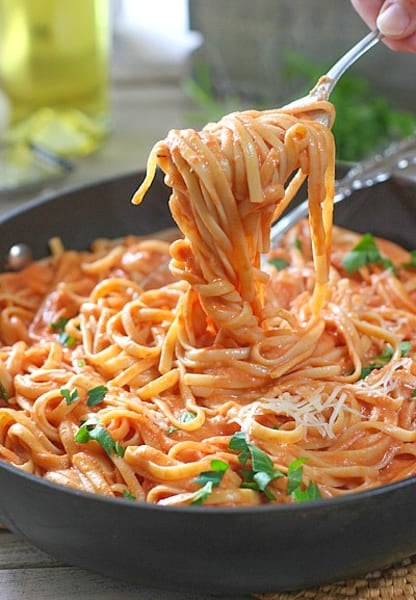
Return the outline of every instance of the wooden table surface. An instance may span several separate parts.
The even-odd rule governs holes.
[[[190,594],[162,591],[156,589],[152,590],[114,580],[68,565],[59,562],[3,528],[0,532],[0,600],[214,600],[213,596],[202,594]],[[221,600],[248,600],[251,596],[235,596],[228,598],[222,595]]]

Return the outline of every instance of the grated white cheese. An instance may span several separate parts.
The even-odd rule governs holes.
[[[402,368],[410,373],[412,364],[413,362],[411,358],[407,357],[402,357],[402,358],[389,362],[378,372],[382,375],[377,379],[371,378],[369,382],[367,378],[361,380],[355,384],[357,387],[365,392],[370,392],[374,396],[383,396],[390,393],[400,385],[400,378],[394,378],[394,372]]]
[[[323,391],[323,386],[319,387],[307,398],[300,395],[294,395],[286,391],[273,398],[264,398],[241,408],[235,418],[244,432],[249,433],[252,423],[256,416],[270,414],[283,415],[293,419],[296,426],[303,426],[307,428],[317,428],[322,437],[335,438],[334,427],[335,422],[341,410],[360,414],[345,404],[348,395],[341,385],[336,385],[329,395]],[[332,408],[329,420],[322,414]]]
[[[250,433],[253,422],[257,416],[269,414],[282,415],[293,419],[296,426],[302,426],[306,428],[316,428],[323,437],[335,438],[334,425],[341,411],[345,411],[354,414],[363,418],[359,411],[347,405],[348,390],[371,394],[373,396],[385,396],[400,385],[401,379],[394,376],[395,372],[401,368],[411,373],[412,359],[408,357],[403,357],[388,363],[381,369],[377,378],[363,379],[353,384],[341,385],[335,385],[330,394],[324,391],[323,384],[312,391],[310,387],[305,388],[305,397],[300,389],[298,395],[285,391],[273,397],[265,397],[240,408],[235,415],[235,420],[246,433]],[[330,416],[323,416],[330,410]]]

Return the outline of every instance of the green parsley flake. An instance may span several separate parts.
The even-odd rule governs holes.
[[[219,459],[213,459],[210,464],[212,471],[203,471],[196,477],[195,482],[201,484],[203,487],[199,490],[195,494],[191,504],[201,504],[207,499],[212,492],[214,487],[218,487],[225,473],[229,468],[229,464]]]
[[[51,323],[50,326],[53,332],[57,333],[61,333],[65,331],[66,324],[69,322],[69,319],[64,317],[60,317],[57,321]]]
[[[346,271],[350,274],[354,273],[363,267],[370,264],[379,264],[383,265],[385,269],[389,269],[395,272],[394,266],[391,260],[386,258],[381,255],[372,234],[366,233],[356,245],[343,259],[342,263]]]
[[[191,504],[201,504],[206,501],[206,500],[211,494],[213,489],[213,485],[212,481],[208,481],[204,486],[195,493],[192,501]]]
[[[278,271],[284,270],[288,265],[288,263],[286,259],[280,257],[277,257],[273,258],[269,258],[268,263],[275,267]]]
[[[191,411],[183,411],[179,417],[178,420],[180,423],[186,423],[192,421],[196,418],[196,413],[195,413]]]
[[[95,387],[88,390],[87,395],[87,406],[93,406],[101,403],[103,400],[108,389],[105,385],[99,385]]]
[[[4,402],[8,403],[9,397],[8,393],[4,385],[0,382],[0,397]]]
[[[77,389],[72,390],[72,391],[66,388],[61,388],[60,391],[61,396],[65,399],[66,403],[66,405],[70,405],[79,398],[79,394]]]
[[[65,332],[63,332],[59,334],[58,338],[61,344],[66,347],[70,347],[74,345],[76,343],[76,339]]]
[[[268,486],[271,481],[285,476],[281,471],[275,469],[272,461],[268,455],[253,444],[247,442],[245,432],[238,432],[231,437],[229,444],[229,449],[239,451],[238,459],[241,464],[245,465],[251,457],[251,469],[243,469],[239,472],[243,480],[240,487],[251,489],[255,491],[263,492],[269,500],[275,500],[275,496],[271,491]],[[303,486],[303,465],[307,459],[302,457],[295,460],[288,466],[287,477],[287,494],[291,496],[295,502],[301,502],[309,500],[315,500],[321,497],[319,489],[317,485],[311,482],[305,489]]]
[[[402,357],[407,356],[410,351],[412,347],[411,342],[407,341],[403,341],[400,343],[401,355]]]
[[[407,263],[403,263],[402,266],[406,268],[416,268],[416,250],[412,250],[410,254],[410,259]]]
[[[119,443],[112,438],[110,434],[100,422],[97,418],[93,417],[83,423],[75,436],[75,441],[78,443],[86,443],[90,441],[95,441],[100,444],[110,458],[114,454],[122,457],[124,454],[124,448]]]
[[[136,498],[128,489],[124,489],[123,492],[123,498],[130,500],[136,500]]]
[[[301,252],[302,252],[302,245],[301,241],[299,237],[296,237],[294,241],[294,244],[295,248]]]
[[[185,411],[182,411],[178,419],[179,423],[186,423],[192,421],[196,418],[196,413],[195,413],[191,411],[183,410]],[[175,432],[179,430],[179,428],[175,426],[171,425],[168,429],[167,431],[167,435],[170,435]]]
[[[72,336],[68,335],[65,330],[66,326],[70,319],[64,317],[60,317],[57,321],[51,323],[50,326],[53,332],[58,334],[58,339],[63,346],[67,347],[71,347],[76,343],[76,339]]]
[[[229,449],[239,451],[238,461],[244,466],[251,457],[251,469],[246,469],[241,472],[243,479],[241,487],[263,492],[270,501],[276,498],[268,487],[269,483],[273,480],[284,476],[282,472],[274,469],[273,462],[267,454],[253,444],[247,442],[245,432],[238,432],[231,437],[229,444]]]
[[[387,344],[383,349],[381,355],[374,357],[371,363],[365,367],[363,367],[359,379],[363,379],[369,375],[372,371],[376,369],[381,369],[385,365],[392,359],[394,351],[390,344]],[[401,357],[407,356],[410,351],[412,347],[411,342],[407,341],[402,341],[399,346],[401,353]]]
[[[287,486],[287,493],[288,495],[292,494],[295,490],[301,486],[303,478],[303,465],[306,460],[305,458],[300,458],[295,460],[288,466],[287,479],[288,479]]]
[[[314,482],[310,482],[305,489],[297,488],[292,492],[292,496],[295,502],[298,503],[308,501],[313,501],[318,500],[322,498],[319,488]]]
[[[296,459],[288,465],[287,480],[287,494],[292,496],[293,499],[296,503],[308,501],[313,501],[321,498],[321,494],[318,486],[310,481],[307,487],[303,487],[303,466],[307,459],[303,457]]]
[[[383,365],[370,364],[369,366],[365,367],[362,368],[361,373],[359,378],[360,380],[364,379],[375,369],[381,368]]]
[[[217,487],[221,481],[223,477],[225,472],[229,467],[228,463],[216,459],[211,461],[211,471],[203,471],[196,477],[195,481],[201,485],[205,485],[209,481],[211,481],[214,487]]]

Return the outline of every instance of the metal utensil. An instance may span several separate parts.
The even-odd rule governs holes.
[[[369,50],[376,45],[383,36],[377,29],[368,34],[343,55],[330,69],[326,74],[321,77],[313,89],[307,95],[288,104],[284,108],[304,107],[306,113],[308,104],[313,104],[318,101],[328,100],[329,97],[337,83],[344,73],[362,56]],[[322,111],[315,111],[314,119],[318,120],[329,126],[328,115]]]
[[[11,246],[7,254],[5,265],[6,270],[16,271],[20,271],[29,264],[32,259],[32,252],[30,248],[27,244],[23,243],[16,243]]]
[[[403,171],[412,165],[416,165],[416,132],[413,136],[391,144],[381,153],[368,157],[350,169],[344,177],[335,183],[335,192],[334,203],[338,203],[349,197],[354,191],[372,186],[387,180],[393,175]],[[294,225],[308,214],[308,200],[306,199],[286,215],[277,221],[271,228],[270,243],[271,248],[275,247],[279,242],[284,234]]]

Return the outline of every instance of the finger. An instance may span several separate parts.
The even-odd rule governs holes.
[[[416,51],[416,0],[399,0],[397,1],[387,0],[383,5],[376,21],[376,26],[385,37],[386,44],[391,48],[397,50],[412,51]]]

